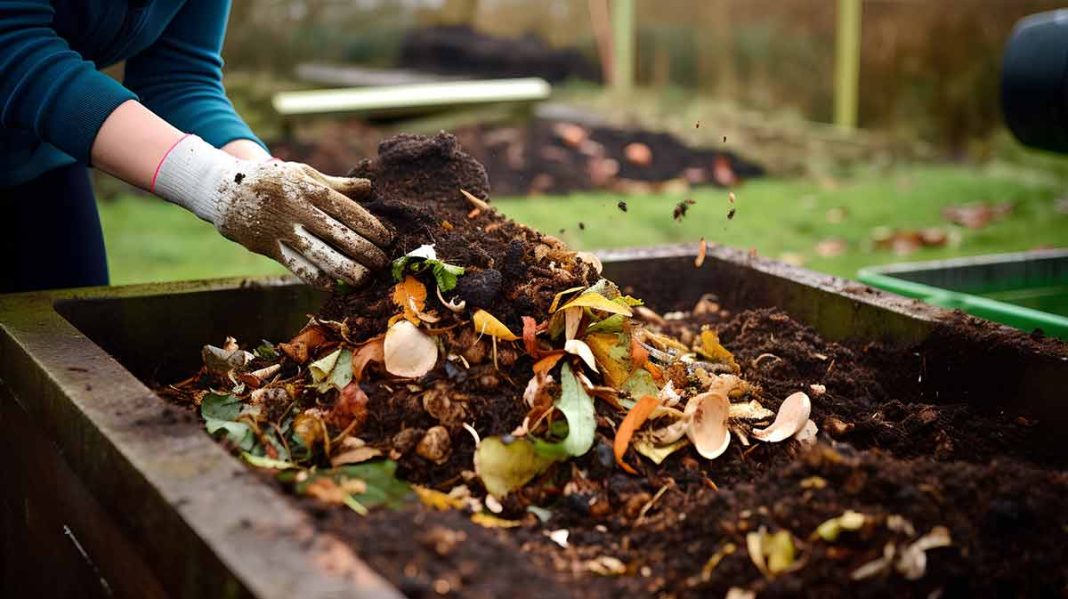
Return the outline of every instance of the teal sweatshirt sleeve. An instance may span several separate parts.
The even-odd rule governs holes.
[[[182,131],[196,134],[216,148],[238,139],[249,139],[266,147],[236,113],[223,88],[221,50],[231,3],[227,0],[188,0],[155,43],[126,62],[125,84],[136,93],[147,107]]]
[[[27,130],[82,162],[88,163],[92,144],[102,124],[114,109],[125,101],[136,98],[135,94],[113,79],[97,71],[94,64],[85,60],[52,30],[53,9],[49,0],[6,0],[0,3],[0,127]]]

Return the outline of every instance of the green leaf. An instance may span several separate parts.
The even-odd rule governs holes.
[[[312,382],[318,384],[324,382],[333,370],[337,364],[342,350],[339,349],[310,364],[309,369],[312,376]]]
[[[644,396],[649,395],[655,397],[659,395],[660,390],[649,372],[643,369],[637,369],[624,382],[621,390],[626,392],[630,395],[629,399],[620,398],[620,404],[629,409],[634,405],[637,400]]]
[[[568,436],[561,442],[569,455],[576,456],[584,455],[593,445],[596,427],[594,400],[586,392],[573,373],[569,365],[565,362],[561,369],[561,395],[556,401],[555,406],[567,419],[569,430]]]
[[[621,333],[625,321],[629,318],[622,314],[615,314],[590,325],[586,328],[586,334],[597,333]]]
[[[243,451],[250,451],[256,446],[256,438],[254,433],[248,425],[244,423],[208,418],[205,423],[205,427],[208,433],[214,436],[219,437],[218,433],[221,431],[225,433],[222,437],[227,439]]]
[[[249,464],[258,468],[280,470],[295,469],[299,469],[300,466],[284,460],[274,459],[267,457],[254,455],[246,451],[242,453],[243,459]]]
[[[463,267],[456,266],[434,260],[427,260],[427,264],[433,264],[433,275],[439,289],[443,292],[449,291],[456,287],[458,281],[458,277],[464,274],[465,270]]]
[[[411,489],[408,484],[396,478],[397,463],[391,460],[380,460],[344,466],[328,471],[335,477],[364,480],[366,487],[366,492],[359,494],[353,494],[354,498],[362,505],[370,508],[382,506],[392,509],[400,507],[411,495]]]
[[[243,406],[241,399],[233,395],[225,395],[210,393],[204,396],[201,403],[201,415],[205,420],[211,419],[231,421],[236,420],[240,413]]]
[[[273,344],[272,344],[266,340],[262,340],[260,345],[252,352],[256,357],[267,360],[273,360],[278,359],[279,355]]]
[[[495,436],[483,439],[476,450],[474,458],[475,470],[489,493],[496,497],[503,497],[513,490],[520,488],[546,469],[557,460],[540,455],[533,442],[526,438],[502,437]]]

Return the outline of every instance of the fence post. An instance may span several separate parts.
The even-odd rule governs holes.
[[[834,124],[845,129],[855,129],[857,125],[858,110],[860,52],[862,13],[862,0],[838,0],[834,94]]]
[[[613,0],[611,13],[613,34],[613,72],[611,84],[615,91],[627,91],[633,88],[635,73],[635,0]]]

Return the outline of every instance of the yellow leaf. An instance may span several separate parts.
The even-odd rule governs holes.
[[[700,345],[696,348],[699,354],[715,363],[725,364],[729,366],[733,372],[739,372],[740,369],[733,356],[720,342],[717,333],[711,330],[703,330],[700,335]]]
[[[425,286],[411,275],[409,275],[401,282],[395,285],[392,297],[393,302],[404,310],[404,318],[416,325],[420,323],[419,313],[424,311],[427,293]]]
[[[605,377],[605,382],[610,386],[616,389],[620,389],[631,374],[631,361],[629,357],[629,345],[622,336],[612,333],[590,333],[583,339],[590,348],[600,369]]]
[[[629,306],[624,305],[614,302],[595,292],[588,292],[580,295],[560,307],[561,310],[573,307],[584,307],[614,314],[621,314],[625,316],[632,316],[633,312]]]
[[[562,297],[568,294],[583,290],[585,288],[580,286],[567,289],[559,292],[555,295],[552,303],[549,309],[549,313],[553,313],[556,312],[560,301]]]
[[[521,525],[521,521],[512,520],[508,520],[489,514],[482,512],[471,515],[471,521],[474,523],[486,528],[514,528]]]
[[[476,333],[489,335],[496,338],[507,341],[514,341],[520,339],[504,325],[504,324],[491,314],[481,309],[473,314],[473,323]]]
[[[412,489],[423,504],[434,509],[441,511],[445,511],[450,509],[463,510],[466,506],[466,502],[461,498],[454,497],[446,493],[425,487],[413,485]]]

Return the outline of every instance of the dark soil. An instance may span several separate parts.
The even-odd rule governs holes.
[[[635,129],[623,129],[605,126],[583,126],[559,120],[534,119],[529,125],[487,125],[460,127],[453,131],[467,153],[484,165],[495,196],[567,193],[573,191],[600,189],[634,193],[703,185],[730,185],[740,180],[763,176],[763,169],[758,165],[731,152],[707,148],[691,148],[672,135]],[[326,173],[344,173],[355,161],[374,155],[374,142],[385,134],[369,125],[351,122],[320,133],[313,144],[281,140],[271,146],[278,157],[307,163]],[[625,148],[634,143],[646,145],[652,158],[648,164],[628,160]],[[566,130],[572,137],[562,136]]]
[[[812,418],[821,426],[817,443],[733,444],[714,462],[699,457],[691,446],[678,451],[659,465],[627,453],[638,475],[626,474],[615,465],[609,435],[621,416],[605,402],[596,402],[600,423],[594,448],[584,456],[558,464],[504,500],[500,517],[521,523],[510,529],[482,528],[458,511],[436,512],[418,503],[397,511],[379,510],[362,519],[344,508],[299,500],[318,516],[321,527],[353,543],[361,557],[411,597],[723,597],[732,586],[768,596],[1058,596],[1068,588],[1068,490],[1063,443],[1039,433],[1035,422],[999,411],[969,407],[947,387],[937,404],[930,403],[910,381],[925,374],[911,352],[870,344],[859,348],[826,341],[779,310],[707,305],[650,327],[685,341],[709,324],[737,361],[756,398],[773,411],[789,393],[805,389],[812,397]],[[454,138],[443,134],[430,139],[404,135],[382,144],[378,159],[361,162],[351,173],[374,179],[374,201],[367,206],[397,232],[394,256],[433,241],[441,259],[469,268],[458,293],[519,331],[523,315],[544,315],[556,291],[594,282],[596,272],[555,240],[508,221],[491,210],[475,208],[458,190],[487,198],[488,186],[483,168],[459,150]],[[370,446],[387,448],[405,480],[445,492],[463,484],[478,498],[485,493],[471,469],[475,442],[461,425],[468,422],[484,436],[511,432],[529,411],[521,397],[533,360],[509,345],[501,345],[496,369],[467,326],[443,333],[445,346],[464,349],[470,369],[436,368],[415,385],[398,384],[385,377],[365,377],[360,386],[368,397],[367,416],[357,432]],[[318,317],[345,323],[344,333],[353,344],[381,334],[397,308],[387,299],[394,280],[386,271],[361,290],[336,292]],[[892,565],[861,581],[850,575],[892,547],[896,554],[938,525],[948,528],[952,546],[929,550],[923,575],[911,581]],[[790,532],[798,554],[794,569],[773,577],[760,573],[746,551],[746,534],[761,529]],[[436,425],[447,428],[452,449],[444,463],[431,463],[412,450],[424,431]],[[848,510],[866,515],[864,526],[831,542],[812,535],[819,524]],[[548,531],[569,530],[566,548],[553,542]],[[549,520],[542,523],[529,506],[549,509]],[[705,567],[717,552],[724,555],[714,568]],[[432,396],[448,399],[429,410]],[[645,298],[655,310],[658,298]]]
[[[501,38],[481,33],[466,25],[449,25],[416,29],[408,33],[403,41],[399,63],[399,67],[449,75],[475,75],[486,78],[540,77],[554,83],[570,79],[580,79],[597,82],[601,80],[600,70],[594,62],[574,48],[554,49],[537,36],[530,34],[517,38]]]

